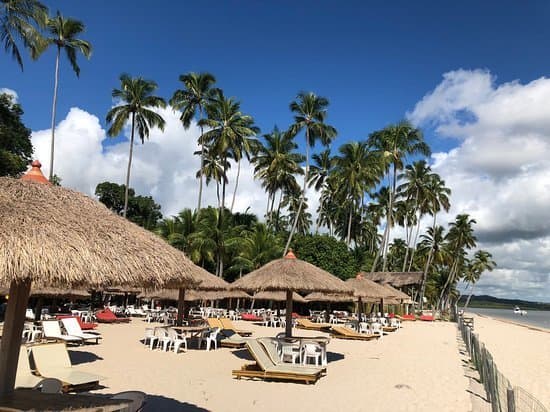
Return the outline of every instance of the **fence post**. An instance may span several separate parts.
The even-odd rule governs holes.
[[[510,386],[508,386],[507,391],[507,411],[510,412],[514,412],[516,411],[515,404],[515,397],[513,388]]]

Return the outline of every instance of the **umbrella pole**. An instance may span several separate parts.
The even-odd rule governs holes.
[[[26,280],[22,282],[12,281],[10,285],[9,297],[0,347],[0,364],[1,368],[0,377],[0,396],[13,392],[14,388],[18,361],[27,304],[30,292],[31,284],[31,280]]]
[[[361,322],[362,304],[362,298],[360,297],[358,297],[357,308],[357,326],[356,324],[357,329],[355,330],[359,331],[359,323]]]
[[[331,303],[329,302],[327,302],[326,310],[325,315],[325,322],[328,323],[330,319],[330,315]]]
[[[286,324],[285,333],[287,337],[291,337],[292,335],[292,308],[293,304],[292,297],[292,291],[288,290],[286,292]]]
[[[35,321],[40,321],[41,319],[41,313],[43,305],[43,297],[41,296],[39,296],[35,307]]]
[[[183,288],[179,288],[178,293],[178,307],[176,323],[177,326],[182,326],[183,322],[184,313],[185,307],[185,289]]]

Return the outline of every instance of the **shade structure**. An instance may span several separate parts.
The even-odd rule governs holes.
[[[196,266],[181,252],[172,247],[159,237],[115,214],[97,201],[75,191],[42,183],[41,172],[22,180],[0,177],[0,284],[10,284],[10,289],[0,350],[0,396],[13,391],[24,320],[31,284],[38,287],[72,288],[114,286],[119,285],[143,287],[176,284],[197,285],[203,280]]]
[[[286,301],[286,293],[283,291],[260,291],[253,295],[253,299],[258,300],[279,301]],[[292,296],[292,301],[302,303],[307,303],[307,300],[297,293],[293,291]]]
[[[376,302],[382,299],[393,298],[397,295],[391,292],[390,290],[381,285],[369,280],[364,278],[359,274],[357,277],[346,280],[346,283],[351,286],[354,290],[354,295],[356,298],[360,298],[365,302]]]
[[[340,294],[330,293],[314,292],[309,294],[305,297],[306,301],[311,302],[350,302],[356,300],[355,296],[351,295]]]
[[[411,285],[417,285],[422,284],[423,272],[375,272],[371,273],[367,272],[359,272],[364,278],[383,284],[389,284],[395,287],[401,287]]]
[[[202,300],[216,300],[228,298],[253,299],[253,298],[244,291],[236,290],[221,290],[215,291],[188,289],[185,294],[184,299],[187,302]],[[179,289],[162,289],[160,290],[146,290],[138,296],[141,298],[152,298],[156,299],[177,301],[179,297]]]
[[[42,297],[61,297],[81,299],[86,299],[91,297],[90,291],[84,289],[60,288],[45,288],[47,287],[37,288],[31,287],[29,296]],[[9,295],[9,288],[0,288],[0,295]]]
[[[411,303],[413,302],[410,296],[403,292],[395,288],[388,284],[385,284],[384,287],[389,290],[389,292],[395,295],[394,297],[389,299],[387,303],[394,304]]]
[[[287,255],[283,258],[272,261],[237,280],[232,284],[232,288],[251,291],[255,293],[259,291],[286,291],[286,335],[290,337],[292,333],[292,292],[313,292],[315,291],[333,293],[353,293],[353,289],[343,281],[327,272],[309,263],[296,258],[296,257],[291,249]]]

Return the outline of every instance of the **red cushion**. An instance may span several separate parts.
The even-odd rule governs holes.
[[[248,313],[247,315],[246,313],[241,315],[242,320],[249,321],[260,321],[264,319],[260,317],[253,314]]]
[[[428,315],[421,315],[420,318],[420,320],[425,321],[433,321],[435,320],[434,316]]]
[[[415,315],[409,314],[407,315],[405,314],[401,316],[402,319],[407,320],[416,320]]]
[[[79,316],[65,315],[58,315],[55,317],[59,320],[65,318],[69,318],[73,317],[76,318],[82,330],[91,330],[96,328],[97,324],[95,323],[83,322]]]

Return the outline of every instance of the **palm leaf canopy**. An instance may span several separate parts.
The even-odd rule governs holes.
[[[313,291],[343,293],[353,293],[352,288],[347,285],[341,280],[320,268],[309,263],[296,258],[291,250],[284,258],[276,259],[253,271],[231,284],[231,288],[246,290],[255,292],[262,291],[280,291],[313,292]]]
[[[9,284],[13,281],[31,280],[35,287],[86,287],[95,288],[121,285],[141,287],[162,287],[166,285],[187,286],[200,284],[205,278],[205,271],[192,263],[183,253],[170,246],[161,238],[115,214],[100,203],[78,192],[60,187],[0,177],[0,219],[2,223],[0,230],[0,284]]]

